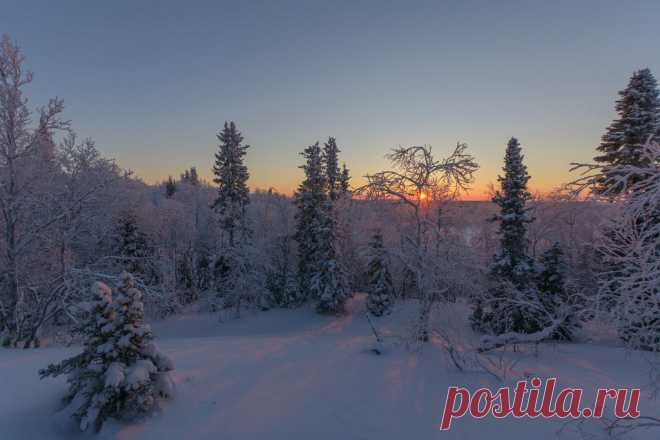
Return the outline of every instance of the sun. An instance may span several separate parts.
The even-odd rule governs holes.
[[[428,196],[427,195],[425,192],[420,192],[419,197],[420,200],[426,200]]]

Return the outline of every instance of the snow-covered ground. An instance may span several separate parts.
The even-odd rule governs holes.
[[[277,310],[256,313],[219,323],[217,315],[184,315],[153,325],[159,345],[175,362],[176,397],[165,405],[162,412],[141,423],[125,424],[110,420],[99,434],[79,433],[74,422],[56,411],[65,388],[65,379],[38,380],[37,369],[77,352],[78,348],[45,348],[33,350],[0,350],[0,438],[4,440],[23,439],[35,440],[85,438],[133,440],[142,439],[278,439],[286,440],[357,439],[399,440],[404,439],[553,439],[566,422],[558,419],[473,419],[466,417],[455,420],[450,431],[441,433],[438,428],[448,386],[453,385],[498,388],[503,385],[485,372],[460,373],[454,368],[436,341],[427,344],[421,352],[413,352],[393,336],[387,336],[388,349],[382,357],[373,354],[374,339],[363,313],[363,298],[358,298],[350,304],[348,315],[340,318],[318,316],[311,309]],[[589,392],[598,387],[639,387],[648,391],[648,362],[642,354],[626,352],[607,337],[587,344],[543,344],[536,355],[532,353],[510,354],[522,358],[515,368],[517,374],[545,377],[557,376],[561,386],[582,386]],[[376,325],[386,334],[404,334],[410,307],[401,306],[393,316],[375,320]],[[461,305],[450,305],[437,312],[433,319],[459,323],[461,333],[468,334],[466,311]],[[660,415],[660,402],[649,399],[645,391],[640,407],[642,415]],[[659,431],[640,431],[631,438],[658,439]],[[570,423],[560,438],[580,438]],[[591,421],[582,427],[594,433],[601,424]],[[518,378],[511,376],[506,380],[512,384]]]

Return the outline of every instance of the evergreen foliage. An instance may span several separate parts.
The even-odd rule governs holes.
[[[177,190],[176,182],[175,181],[172,177],[173,176],[169,176],[165,186],[166,194],[167,198],[169,198],[173,197]]]
[[[490,269],[490,285],[485,300],[479,299],[472,317],[473,327],[483,331],[491,331],[498,334],[510,331],[525,333],[535,332],[540,329],[538,313],[522,304],[537,301],[536,294],[530,283],[534,276],[534,263],[528,255],[527,224],[533,221],[529,214],[526,204],[531,197],[527,189],[527,184],[530,177],[524,164],[521,146],[516,138],[511,138],[508,143],[505,155],[504,176],[499,176],[500,188],[491,200],[500,207],[500,212],[490,220],[499,222],[500,248]],[[512,305],[516,295],[515,301],[519,305]],[[505,306],[502,300],[510,302]]]
[[[648,157],[644,153],[644,146],[649,140],[657,142],[660,138],[660,102],[657,82],[649,68],[634,72],[627,87],[619,92],[620,98],[616,103],[615,107],[619,117],[612,122],[603,136],[601,144],[596,148],[601,154],[593,159],[604,167],[594,189],[597,193],[615,196],[644,177],[632,174],[627,176],[628,181],[622,181],[618,179],[625,174],[620,167],[625,166],[643,167],[648,165]]]
[[[317,299],[317,310],[321,313],[342,313],[344,303],[349,294],[346,277],[337,259],[336,247],[337,233],[337,222],[334,210],[331,188],[336,188],[337,180],[333,186],[328,184],[327,162],[328,158],[336,171],[336,157],[332,159],[337,150],[332,137],[326,152],[322,153],[318,142],[306,148],[301,155],[305,158],[305,164],[301,166],[305,173],[305,177],[294,197],[294,203],[297,209],[295,238],[298,244],[298,286],[302,299],[309,297]]]
[[[243,161],[249,145],[242,145],[243,137],[236,127],[235,122],[224,123],[224,129],[216,136],[220,142],[218,151],[215,155],[215,163],[213,167],[214,181],[218,187],[217,197],[212,206],[219,218],[224,244],[233,247],[240,241],[244,242],[250,237],[250,231],[247,222],[246,210],[250,201],[248,184],[249,172]]]
[[[568,312],[573,302],[567,285],[566,274],[566,266],[564,253],[559,243],[555,243],[539,257],[539,267],[537,271],[536,281],[541,303],[545,308],[549,316],[556,316],[560,314],[560,308],[564,307],[564,313]],[[578,319],[573,313],[569,315],[552,336],[556,339],[569,340],[574,339],[574,332],[580,325]]]
[[[117,241],[116,243],[118,255],[122,257],[124,262],[124,269],[135,274],[145,274],[146,270],[145,260],[149,254],[147,235],[139,228],[137,217],[133,211],[129,209],[122,212],[117,221]]]
[[[113,304],[111,288],[101,282],[93,286],[93,299],[88,320],[78,330],[85,340],[83,352],[58,364],[52,364],[39,372],[41,377],[67,375],[69,389],[63,400],[83,431],[93,425],[98,432],[107,418],[132,419],[148,414],[158,407],[159,399],[172,395],[173,385],[169,373],[173,368],[172,362],[155,347],[150,329],[144,323],[144,313],[141,292],[135,288],[133,277],[125,271],[122,275],[117,298]]]
[[[390,313],[394,300],[394,290],[391,275],[388,268],[387,255],[384,245],[382,233],[378,230],[372,237],[369,248],[368,263],[368,289],[367,308],[369,312],[375,316],[381,316]]]

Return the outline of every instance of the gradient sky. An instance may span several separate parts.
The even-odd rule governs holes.
[[[625,86],[632,71],[647,66],[660,76],[660,1],[581,0],[565,1],[276,1],[54,1],[4,0],[0,9],[0,32],[8,32],[23,49],[36,79],[27,91],[33,108],[55,95],[65,99],[66,115],[80,136],[94,138],[101,151],[150,182],[157,182],[194,164],[209,179],[217,132],[225,120],[235,120],[251,147],[247,160],[251,174],[250,187],[273,187],[288,194],[301,178],[299,153],[305,146],[331,135],[337,137],[344,159],[356,177],[385,167],[384,153],[398,145],[431,144],[438,153],[449,150],[458,140],[466,142],[482,166],[470,198],[482,198],[487,184],[496,182],[506,142],[513,134],[520,139],[526,155],[533,189],[546,190],[570,179],[569,162],[590,160],[602,133],[614,115],[616,92]]]

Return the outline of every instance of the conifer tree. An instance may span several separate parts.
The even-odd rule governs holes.
[[[189,183],[194,186],[198,186],[199,184],[199,177],[196,168],[194,166],[190,168],[189,175]]]
[[[147,235],[140,230],[137,218],[134,212],[129,209],[121,213],[117,222],[117,252],[124,260],[124,269],[135,274],[145,274],[145,260],[149,253]]]
[[[98,431],[108,414],[107,406],[109,401],[114,398],[114,392],[105,386],[105,374],[109,366],[116,359],[116,353],[112,353],[112,341],[115,335],[115,310],[112,303],[112,293],[110,287],[98,281],[93,286],[88,319],[74,331],[84,338],[83,352],[73,357],[56,364],[51,364],[45,369],[38,371],[42,379],[49,376],[55,377],[66,374],[69,388],[63,399],[64,403],[70,407],[73,416],[77,421],[81,430],[86,430],[90,424],[94,424]]]
[[[638,181],[642,176],[629,175],[627,183],[615,180],[622,175],[622,171],[616,172],[614,167],[625,166],[643,167],[648,164],[648,157],[643,154],[645,144],[650,140],[658,141],[660,137],[660,102],[657,82],[650,70],[646,68],[633,73],[628,85],[625,89],[619,92],[620,98],[616,103],[616,110],[619,117],[612,122],[603,136],[601,143],[597,149],[601,154],[593,159],[603,166],[603,174],[599,179],[594,189],[599,193],[615,196]]]
[[[223,235],[222,239],[225,245],[233,248],[239,241],[243,242],[249,238],[250,233],[247,221],[246,210],[250,201],[247,183],[249,172],[243,161],[249,145],[242,145],[243,137],[233,122],[224,123],[224,129],[216,136],[220,142],[218,151],[215,155],[215,163],[213,167],[214,181],[218,186],[218,195],[212,206],[218,215]]]
[[[492,199],[500,208],[500,213],[494,216],[491,221],[499,221],[500,248],[490,269],[490,282],[491,286],[487,295],[487,305],[478,300],[472,319],[474,327],[482,330],[489,329],[498,334],[506,331],[531,332],[538,330],[539,323],[529,311],[520,306],[511,306],[503,307],[498,298],[511,300],[510,296],[515,292],[523,295],[532,294],[528,288],[534,275],[533,262],[527,253],[528,244],[527,237],[527,224],[533,220],[529,215],[526,205],[531,196],[527,189],[527,184],[530,177],[524,164],[521,146],[516,138],[511,138],[508,143],[505,156],[504,175],[497,177],[501,187]]]
[[[166,194],[167,198],[171,198],[176,193],[177,189],[176,183],[172,176],[169,176],[165,186]]]
[[[294,273],[290,266],[290,236],[286,234],[277,237],[271,250],[272,256],[272,261],[266,278],[267,287],[271,294],[275,304],[279,306],[289,306],[297,302],[297,292]]]
[[[540,297],[540,303],[544,306],[547,311],[549,316],[557,316],[559,313],[559,308],[564,307],[567,311],[571,305],[570,297],[566,283],[566,266],[564,257],[564,253],[559,243],[554,243],[553,246],[543,253],[539,259],[539,269],[536,277],[536,281]],[[563,324],[558,328],[553,337],[557,339],[572,340],[575,329],[579,327],[579,323],[575,316],[567,316]]]
[[[325,214],[322,207],[328,202],[325,190],[325,181],[319,144],[315,143],[304,150],[301,154],[305,160],[305,164],[300,167],[304,170],[305,177],[294,196],[294,203],[296,207],[296,231],[294,237],[298,244],[298,287],[303,298],[307,298],[310,292],[312,275],[318,268],[321,243],[321,232],[324,222]]]
[[[337,200],[341,193],[341,186],[342,172],[339,168],[338,159],[338,154],[340,151],[336,143],[336,139],[333,137],[329,137],[327,142],[324,145],[322,156],[323,163],[325,174],[325,181],[327,188],[328,196],[331,202]]]
[[[134,279],[129,273],[123,272],[115,304],[116,317],[113,353],[116,352],[116,359],[108,368],[105,377],[106,386],[113,386],[117,391],[117,407],[121,417],[135,418],[148,413],[157,406],[160,398],[172,396],[173,384],[168,372],[174,369],[170,359],[159,350],[153,341],[153,335],[149,326],[144,323],[144,308],[141,291],[136,288]]]
[[[342,194],[347,194],[350,190],[350,177],[349,170],[346,165],[345,162],[342,166],[342,170],[341,172],[339,184],[340,190]]]
[[[532,198],[527,188],[527,184],[530,178],[523,162],[524,158],[519,141],[512,137],[507,146],[505,157],[504,176],[498,176],[501,188],[491,200],[500,207],[500,214],[494,216],[491,221],[499,221],[500,250],[491,269],[494,276],[509,279],[515,286],[522,287],[529,281],[529,276],[533,268],[531,259],[527,254],[528,245],[527,232],[527,224],[533,221],[528,212],[525,204]]]
[[[69,390],[64,399],[82,431],[93,425],[98,432],[107,418],[132,419],[147,414],[158,405],[158,399],[172,395],[173,383],[167,373],[173,369],[171,361],[159,351],[153,342],[153,337],[148,327],[143,323],[144,315],[140,291],[136,289],[131,275],[125,272],[122,276],[118,296],[113,304],[111,288],[102,283],[96,283],[93,287],[94,296],[88,320],[79,330],[85,340],[83,352],[58,364],[50,365],[39,373],[41,377],[68,375]]]
[[[373,236],[370,243],[368,259],[368,289],[367,308],[369,312],[375,316],[381,316],[385,314],[389,314],[394,301],[394,290],[391,275],[388,269],[386,251],[384,247],[382,232],[378,231]]]
[[[334,214],[326,173],[327,169],[324,165],[324,157],[318,142],[304,149],[302,154],[307,162],[301,167],[305,173],[305,177],[294,197],[294,202],[297,208],[295,238],[298,244],[299,261],[298,266],[298,284],[302,298],[310,297],[317,299],[317,310],[321,313],[338,313],[342,311],[348,292],[346,277],[337,260],[336,249],[337,222]]]
[[[318,264],[312,276],[311,285],[311,292],[314,297],[318,298],[317,311],[321,313],[332,314],[342,313],[344,309],[344,304],[349,295],[348,283],[345,272],[339,262],[336,248],[337,238],[337,222],[332,210],[332,203],[327,199],[322,209],[323,215],[320,233]]]

